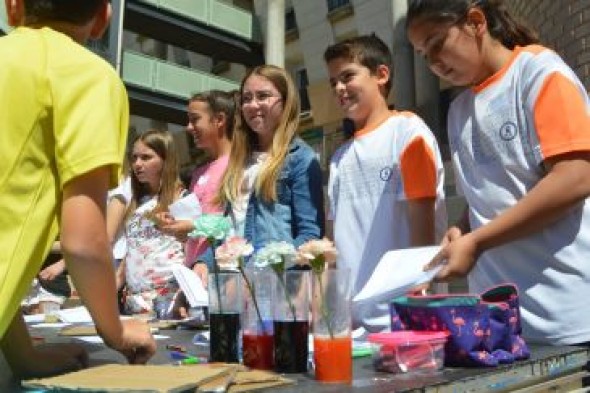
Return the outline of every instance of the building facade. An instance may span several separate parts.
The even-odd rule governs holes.
[[[250,1],[199,0],[195,1],[171,0],[112,0],[113,15],[109,29],[101,40],[89,42],[88,46],[107,60],[118,70],[128,90],[131,114],[129,139],[134,139],[137,134],[151,128],[169,129],[177,141],[182,164],[189,166],[199,155],[184,131],[187,101],[193,94],[210,89],[232,90],[237,89],[247,67],[264,62],[260,37],[256,32],[255,19]],[[8,32],[3,1],[0,5],[0,30]]]
[[[590,90],[590,1],[586,0],[555,1],[549,0],[512,0],[507,3],[514,13],[537,31],[543,44],[553,49],[563,57],[568,65],[572,67],[584,84],[587,90]]]

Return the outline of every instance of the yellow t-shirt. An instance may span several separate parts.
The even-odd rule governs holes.
[[[58,232],[58,220],[64,183],[101,166],[110,165],[112,169],[112,186],[117,183],[121,163],[125,149],[129,117],[126,91],[119,77],[109,64],[65,35],[48,28],[36,29],[21,27],[0,39],[0,156],[0,283],[0,338],[4,334],[33,278],[37,273]]]

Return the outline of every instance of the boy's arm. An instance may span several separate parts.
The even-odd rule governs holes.
[[[17,312],[3,337],[0,341],[0,347],[15,377],[26,379],[36,377],[44,377],[76,370],[86,367],[88,363],[88,355],[82,346],[74,344],[46,345],[33,346],[27,327],[20,312]]]
[[[408,207],[408,225],[410,232],[411,247],[433,245],[435,241],[435,207],[438,178],[435,154],[431,147],[423,136],[417,135],[405,147],[400,157],[400,168],[405,195]]]
[[[422,198],[408,201],[409,222],[411,245],[413,247],[425,246],[434,244],[435,240],[435,231],[434,227],[435,217],[435,198]]]
[[[77,177],[64,185],[61,219],[61,240],[62,250],[67,263],[69,272],[76,288],[94,320],[97,330],[107,345],[121,352],[133,363],[142,363],[148,360],[155,351],[155,343],[147,325],[138,321],[126,321],[122,323],[119,318],[116,295],[115,276],[112,261],[110,243],[106,232],[105,213],[105,204],[110,172],[110,167],[104,166]]]

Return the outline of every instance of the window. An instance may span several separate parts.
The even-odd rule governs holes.
[[[328,12],[330,12],[336,9],[346,6],[350,5],[350,0],[327,0],[328,8]]]
[[[299,92],[301,108],[301,112],[305,112],[311,109],[310,103],[307,91],[308,79],[306,69],[303,68],[296,71],[295,76],[295,82]]]
[[[291,9],[288,9],[285,15],[285,28],[286,32],[297,30],[297,24],[296,19],[295,12],[293,8],[289,8]]]

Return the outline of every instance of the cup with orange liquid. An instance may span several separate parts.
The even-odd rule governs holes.
[[[341,383],[350,384],[352,380],[352,349],[351,326],[351,306],[350,275],[348,269],[327,269],[321,273],[313,273],[312,300],[312,310],[314,350],[315,376],[316,380],[327,383]]]

